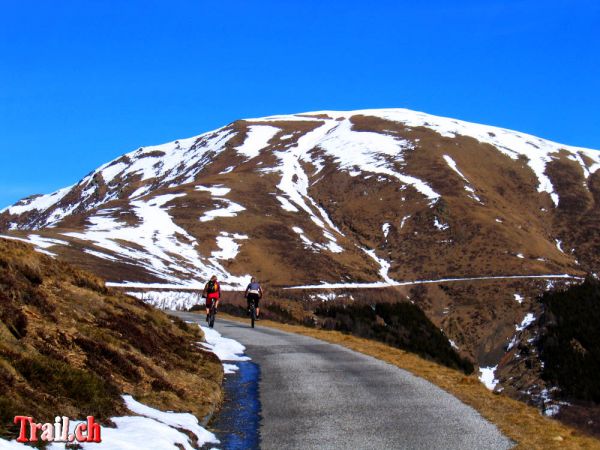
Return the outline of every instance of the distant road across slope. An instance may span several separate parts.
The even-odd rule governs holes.
[[[394,366],[343,347],[303,336],[263,327],[249,328],[248,324],[222,320],[218,316],[216,327],[223,335],[239,341],[247,347],[247,353],[260,367],[259,395],[261,404],[260,442],[263,449],[473,449],[508,449],[514,444],[474,410],[430,383]],[[183,319],[202,323],[204,316],[190,313],[172,312]]]
[[[288,287],[284,289],[357,289],[374,288],[428,284],[468,281],[512,280],[517,279],[570,279],[583,280],[583,277],[569,274],[550,274],[546,275],[517,275],[495,276],[468,277],[462,278],[447,278],[426,280],[404,281],[364,283],[325,283],[317,285],[308,285]]]
[[[425,280],[383,282],[349,283],[325,283],[314,285],[286,286],[277,286],[287,290],[300,289],[305,290],[312,289],[316,290],[321,289],[357,289],[380,288],[400,286],[468,281],[512,280],[525,279],[565,279],[584,280],[582,276],[567,274],[547,274],[545,275],[516,275],[494,276],[469,277],[461,278],[446,278]],[[114,282],[107,282],[106,286],[124,289],[159,289],[177,291],[197,291],[201,290],[203,286],[199,284],[185,285],[162,283]]]

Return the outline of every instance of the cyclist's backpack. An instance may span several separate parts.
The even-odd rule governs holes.
[[[212,280],[211,279],[208,283],[207,289],[207,293],[212,293],[217,292],[218,288],[217,282]]]

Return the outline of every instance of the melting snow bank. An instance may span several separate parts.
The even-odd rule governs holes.
[[[184,413],[164,412],[147,406],[135,400],[129,395],[124,395],[123,398],[129,410],[140,415],[157,421],[173,428],[188,430],[196,436],[200,445],[207,443],[219,443],[214,434],[208,431],[199,425],[197,418],[193,415],[188,413]]]
[[[240,343],[232,339],[223,337],[220,333],[213,329],[207,327],[203,327],[199,325],[204,333],[206,342],[201,342],[200,344],[210,351],[214,353],[222,362],[227,361],[235,361],[239,362],[244,361],[249,361],[250,357],[244,356],[245,347]],[[231,374],[238,370],[238,367],[234,364],[223,363],[225,374]]]
[[[196,438],[198,447],[208,444],[216,444],[220,442],[214,434],[203,428],[196,417],[188,413],[163,412],[138,402],[129,395],[124,395],[123,399],[128,409],[139,416],[127,416],[110,418],[117,428],[101,427],[101,443],[80,443],[78,448],[91,449],[128,450],[140,448],[151,450],[180,449],[192,450],[197,447],[192,445],[190,438],[185,432],[193,434]],[[10,450],[31,449],[31,447],[12,441],[6,441],[0,438],[0,450]],[[48,450],[65,450],[65,443],[53,443],[48,446]],[[83,422],[73,421],[70,428],[70,433],[74,432],[75,426]]]
[[[510,343],[508,344],[507,351],[510,351],[518,342],[518,334],[527,328],[536,320],[535,316],[531,313],[527,313],[520,325],[515,325],[516,334],[513,337]]]
[[[548,275],[521,275],[503,276],[481,277],[453,278],[448,278],[429,280],[403,281],[363,283],[323,283],[319,285],[308,285],[287,287],[284,289],[354,289],[377,288],[435,283],[446,282],[468,281],[491,280],[518,279],[568,279],[583,280],[583,278],[578,276],[567,274],[552,274]]]
[[[155,291],[137,292],[131,291],[126,293],[137,298],[159,309],[172,310],[187,310],[196,305],[201,305],[205,303],[204,299],[202,299],[200,293],[196,289],[196,292],[164,291]]]
[[[495,377],[495,371],[498,366],[492,367],[482,367],[479,369],[480,373],[479,380],[490,390],[494,390],[499,381]]]
[[[382,258],[380,258],[376,255],[375,250],[370,250],[363,248],[361,249],[381,267],[379,272],[380,276],[384,279],[385,283],[392,284],[396,282],[389,277],[388,273],[391,266],[389,262],[388,262]]]
[[[198,283],[191,283],[186,285],[182,285],[166,283],[141,283],[124,281],[126,282],[107,282],[105,283],[107,287],[138,289],[156,289],[176,291],[202,291],[204,287],[204,283],[196,282]],[[248,283],[239,285],[227,284],[224,282],[220,282],[221,290],[224,291],[233,291],[238,290],[241,286],[245,287]],[[248,281],[250,278],[248,275]]]
[[[235,240],[244,240],[248,239],[248,236],[235,233],[231,234],[226,232],[221,232],[219,236],[216,237],[217,244],[220,249],[219,251],[212,251],[212,258],[226,260],[235,258],[239,252],[240,245]]]
[[[142,289],[162,289],[185,290],[195,290],[197,291],[203,289],[203,285],[199,283],[192,284],[186,285],[182,285],[163,283],[144,283],[130,282],[126,281],[121,283],[119,282],[107,282],[105,283],[107,287],[127,288]],[[223,288],[222,284],[220,288]]]
[[[0,235],[0,239],[1,238],[20,241],[33,245],[35,250],[38,252],[46,254],[52,257],[56,256],[55,254],[45,249],[58,245],[69,245],[68,242],[62,240],[47,238],[33,234],[27,235],[27,239],[13,236],[4,235]]]
[[[516,331],[522,331],[531,325],[535,320],[535,316],[531,313],[527,313],[525,317],[522,321],[520,325],[516,326]]]

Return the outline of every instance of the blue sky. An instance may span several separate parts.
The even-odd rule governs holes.
[[[0,208],[32,193],[45,193],[75,182],[101,164],[138,147],[195,135],[241,118],[324,109],[402,107],[520,130],[564,143],[600,149],[600,2],[595,0],[533,1],[336,1],[332,0],[272,1],[137,1],[0,0]]]

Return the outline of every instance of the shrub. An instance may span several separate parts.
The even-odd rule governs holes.
[[[32,387],[37,388],[45,392],[52,392],[55,397],[60,397],[70,400],[82,411],[83,415],[88,414],[107,416],[113,411],[116,402],[120,402],[118,389],[108,382],[104,381],[96,374],[72,367],[61,361],[52,360],[42,355],[31,357],[25,357],[15,362],[14,366],[28,383]]]
[[[600,282],[588,278],[583,284],[563,290],[557,290],[545,293],[541,299],[545,309],[541,322],[545,329],[538,343],[540,356],[544,363],[542,379],[560,387],[563,397],[600,403],[600,327]]]
[[[379,341],[389,345],[409,351],[452,368],[459,369],[468,374],[472,373],[474,369],[472,363],[466,359],[459,356],[452,348],[446,336],[430,321],[419,307],[410,303],[402,302],[398,303],[354,304],[344,305],[325,304],[317,307],[315,314],[324,318],[322,326],[328,329],[333,329],[362,337]]]

